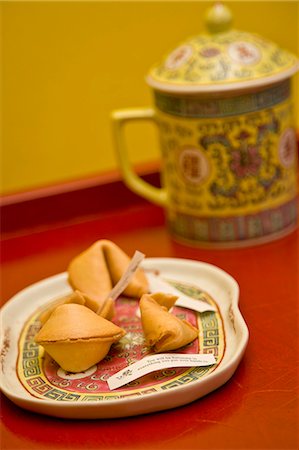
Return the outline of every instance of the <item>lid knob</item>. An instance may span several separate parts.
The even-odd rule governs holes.
[[[232,14],[229,8],[220,2],[217,2],[207,11],[205,19],[206,26],[209,32],[214,34],[215,33],[219,33],[224,32],[230,29],[232,22]]]

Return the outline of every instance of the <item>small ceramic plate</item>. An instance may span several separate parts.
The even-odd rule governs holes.
[[[2,331],[1,346],[1,389],[6,396],[19,406],[38,413],[67,418],[109,418],[131,416],[163,410],[180,406],[193,401],[218,388],[230,379],[237,367],[244,353],[248,340],[248,330],[238,307],[239,290],[237,282],[224,271],[210,264],[188,260],[168,258],[146,258],[143,263],[144,270],[158,271],[161,277],[186,294],[196,299],[203,291],[209,294],[209,302],[215,307],[215,311],[200,313],[184,308],[175,306],[172,313],[190,322],[199,328],[199,338],[183,348],[179,349],[177,353],[212,353],[217,361],[216,365],[205,367],[177,368],[156,371],[115,390],[110,391],[106,379],[113,374],[150,353],[143,336],[140,319],[137,313],[138,301],[121,297],[116,302],[116,315],[114,321],[128,332],[118,343],[113,345],[109,353],[105,359],[85,372],[78,374],[71,374],[63,371],[34,341],[34,337],[40,326],[38,318],[42,309],[53,300],[67,294],[71,291],[67,281],[67,274],[63,273],[38,282],[23,290],[6,303],[1,312]]]

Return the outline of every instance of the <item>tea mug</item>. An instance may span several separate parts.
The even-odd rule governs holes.
[[[297,228],[297,142],[294,123],[291,77],[299,68],[299,61],[295,56],[257,35],[230,29],[231,15],[226,7],[218,3],[209,11],[207,23],[210,33],[193,37],[176,48],[151,70],[147,78],[148,83],[153,89],[155,108],[133,109],[115,111],[112,116],[114,127],[115,146],[124,180],[130,189],[149,200],[165,208],[167,221],[170,232],[175,239],[194,245],[233,246],[263,243],[283,236]],[[153,120],[159,128],[162,168],[160,189],[149,185],[135,173],[128,158],[123,129],[128,121]]]
[[[132,109],[113,112],[114,132],[117,152],[125,183],[135,192],[152,202],[164,207],[170,232],[175,238],[194,244],[249,244],[268,241],[281,236],[293,230],[297,222],[297,206],[296,202],[297,180],[297,148],[295,131],[293,127],[292,106],[290,102],[288,80],[280,84],[257,93],[225,98],[204,99],[196,97],[171,96],[160,92],[155,92],[156,108]],[[128,121],[152,120],[159,126],[162,158],[162,188],[157,188],[148,184],[135,173],[128,158],[123,135],[123,127]],[[250,114],[246,110],[253,99],[261,108]],[[234,114],[217,114],[217,109],[226,113],[233,110]],[[184,107],[184,116],[180,111]]]

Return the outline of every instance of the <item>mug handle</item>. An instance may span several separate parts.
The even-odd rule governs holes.
[[[128,158],[126,147],[123,135],[123,127],[127,122],[137,120],[139,121],[144,120],[151,120],[155,121],[155,111],[151,108],[134,108],[130,109],[118,110],[112,112],[113,131],[115,142],[115,146],[125,184],[134,192],[155,204],[165,207],[167,202],[167,196],[165,188],[158,188],[145,181],[135,173]]]

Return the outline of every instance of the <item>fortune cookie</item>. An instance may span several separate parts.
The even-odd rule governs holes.
[[[35,337],[35,342],[43,346],[46,352],[66,371],[75,373],[84,371],[103,359],[109,351],[112,344],[116,342],[126,334],[124,330],[111,322],[101,317],[86,307],[79,304],[70,303],[57,306]]]
[[[130,263],[130,259],[128,255],[114,243],[108,240],[99,240],[86,250],[71,261],[68,267],[68,280],[73,289],[78,290],[83,293],[86,302],[86,306],[99,314],[109,318],[114,315],[110,308],[113,304],[112,300],[107,302],[107,298],[112,288],[120,279]],[[129,297],[138,298],[143,294],[148,292],[148,284],[147,279],[142,269],[138,268],[126,288],[124,289],[123,294]],[[102,308],[106,309],[105,314],[102,314]]]
[[[164,307],[168,310],[169,310],[173,307],[175,303],[178,298],[178,296],[175,296],[175,295],[162,292],[159,292],[151,294],[151,298],[155,300],[159,305]]]
[[[198,337],[198,329],[185,320],[182,320],[170,313],[165,306],[158,304],[153,295],[145,294],[140,299],[140,305],[141,318],[143,330],[147,344],[152,347],[155,352],[163,352],[177,349],[186,345]],[[161,297],[164,294],[160,294]]]
[[[84,305],[85,303],[85,299],[83,295],[79,291],[75,291],[70,294],[57,299],[50,304],[47,308],[42,311],[39,317],[39,321],[40,321],[43,326],[56,308],[61,305],[64,304],[74,303]]]
[[[83,305],[90,304],[91,300],[87,295],[77,290],[68,295],[55,300],[45,309],[44,308],[42,312],[39,317],[39,321],[40,321],[42,325],[46,322],[54,310],[59,306],[63,304],[75,303]],[[114,301],[109,297],[103,304],[100,311],[99,315],[104,318],[108,320],[112,319],[114,315]]]

